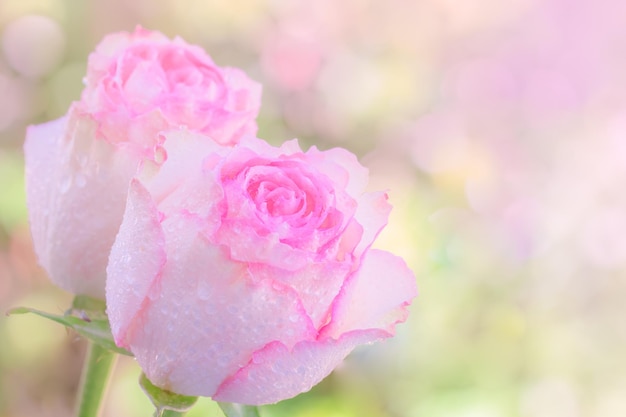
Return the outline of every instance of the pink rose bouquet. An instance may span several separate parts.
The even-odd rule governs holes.
[[[163,158],[162,137],[158,135],[159,131],[180,127],[203,132],[206,140],[232,146],[243,136],[256,133],[256,118],[260,103],[261,86],[250,80],[238,69],[217,67],[201,48],[187,44],[179,38],[170,40],[161,34],[138,28],[132,33],[118,33],[107,36],[90,56],[84,90],[80,101],[73,103],[66,116],[52,122],[29,127],[25,144],[27,197],[32,235],[39,261],[54,282],[63,288],[74,293],[104,298],[105,271],[110,249],[122,219],[130,180],[143,160],[151,160],[158,164]]]
[[[107,310],[115,342],[131,351],[150,380],[161,388],[187,395],[210,396],[219,401],[258,404],[274,403],[308,390],[326,376],[355,346],[393,336],[397,324],[407,319],[407,307],[416,294],[415,277],[402,260],[387,252],[369,248],[380,230],[385,226],[390,209],[385,192],[364,193],[368,174],[352,154],[342,149],[301,151],[295,140],[276,148],[258,139],[244,138],[236,147],[222,147],[203,136],[184,129],[163,133],[163,163],[144,162],[140,173],[131,181],[124,217],[110,255],[106,288]]]

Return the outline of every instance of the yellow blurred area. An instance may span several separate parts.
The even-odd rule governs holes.
[[[49,17],[57,21],[62,22],[67,18],[66,9],[70,4],[61,0],[5,0],[0,5],[0,23],[3,27],[15,20],[26,15],[41,15]]]
[[[22,147],[26,126],[60,117],[81,92],[88,54],[105,34],[141,25],[203,46],[219,65],[240,67],[264,85],[259,136],[276,144],[295,137],[323,149],[341,145],[356,153],[370,170],[372,190],[387,189],[394,211],[375,245],[404,257],[417,276],[419,293],[406,324],[399,325],[395,339],[358,349],[331,376],[308,393],[262,410],[263,417],[618,417],[626,416],[626,196],[626,85],[623,47],[626,43],[626,6],[616,0],[601,2],[469,0],[465,1],[283,0],[0,0],[0,310],[23,305],[61,314],[70,305],[70,295],[54,288],[36,262],[28,229],[24,188]],[[71,416],[85,343],[58,325],[36,317],[3,315],[0,321],[0,417]],[[119,358],[104,410],[105,417],[151,415],[152,408],[136,382],[140,371],[132,359]],[[202,399],[188,416],[220,416],[220,410],[208,399]]]

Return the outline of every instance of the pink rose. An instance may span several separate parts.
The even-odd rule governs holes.
[[[261,86],[247,77],[244,72],[235,68],[217,67],[201,47],[188,44],[180,38],[170,40],[159,32],[152,32],[139,27],[132,33],[121,32],[106,36],[89,58],[86,86],[82,94],[80,108],[96,117],[103,125],[104,134],[113,141],[124,140],[147,144],[149,150],[154,140],[153,131],[182,126],[205,133],[221,144],[235,144],[242,136],[256,133],[257,127],[255,119],[258,114],[260,104]]]
[[[132,351],[149,379],[162,388],[189,395],[210,396],[219,401],[253,404],[273,403],[306,391],[326,376],[357,345],[393,336],[395,325],[407,319],[407,307],[416,294],[415,277],[401,258],[369,246],[386,223],[390,209],[385,192],[364,193],[368,173],[349,152],[341,149],[301,151],[295,140],[275,148],[260,140],[247,137],[237,147],[227,148],[213,144],[201,135],[181,130],[165,133],[165,161],[160,167],[149,162],[131,183],[124,219],[111,252],[107,273],[106,296],[110,322],[116,343]]]
[[[163,159],[162,139],[158,131],[185,126],[192,130],[201,130],[220,143],[233,144],[241,135],[256,131],[255,119],[259,107],[260,85],[248,79],[240,70],[217,67],[200,48],[188,45],[179,39],[171,41],[160,34],[139,28],[132,34],[124,33],[114,34],[105,38],[90,58],[82,100],[71,105],[67,115],[57,120],[28,128],[25,145],[27,202],[34,245],[40,263],[55,283],[70,292],[103,298],[108,256],[123,215],[129,183],[143,159],[159,162]]]

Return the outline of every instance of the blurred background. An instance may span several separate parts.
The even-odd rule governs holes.
[[[52,286],[36,263],[29,234],[24,193],[22,144],[26,125],[60,117],[80,94],[88,54],[105,34],[141,25],[203,46],[220,66],[239,66],[264,85],[259,136],[277,144],[294,137],[323,149],[339,146],[352,150],[371,171],[371,189],[389,189],[394,212],[377,245],[403,256],[417,274],[420,292],[407,323],[398,327],[396,339],[356,350],[328,379],[308,393],[263,410],[263,417],[624,417],[626,409],[626,3],[618,1],[548,0],[315,0],[0,0],[0,310],[23,305],[61,314],[70,304],[71,296]],[[58,325],[36,317],[2,315],[0,322],[0,417],[71,416],[85,343]],[[119,359],[105,407],[105,417],[152,415],[152,408],[135,383],[140,371],[131,358]],[[220,416],[215,404],[204,398],[188,416]]]

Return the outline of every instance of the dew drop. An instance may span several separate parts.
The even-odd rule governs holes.
[[[82,174],[78,173],[80,174],[77,174],[74,180],[75,185],[80,188],[86,187],[85,186],[87,182],[86,177]]]
[[[152,326],[145,326],[143,329],[145,335],[151,335],[153,332]]]
[[[84,168],[87,164],[87,160],[86,156],[81,156],[77,158],[78,163],[80,167]]]
[[[59,190],[61,194],[64,194],[68,192],[71,187],[72,183],[72,177],[70,176],[68,176],[61,181]]]
[[[198,297],[202,300],[206,300],[210,299],[213,294],[213,290],[210,284],[205,280],[200,279],[198,283],[197,288],[197,293]]]

